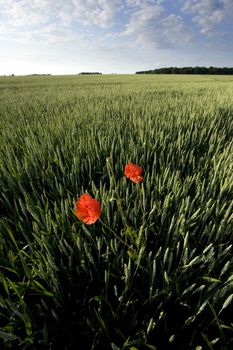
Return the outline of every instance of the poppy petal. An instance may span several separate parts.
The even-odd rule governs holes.
[[[124,171],[124,175],[128,178],[135,183],[138,183],[142,181],[143,179],[142,174],[141,176],[142,170],[142,168],[141,167],[130,162],[131,163],[126,164]]]
[[[101,213],[101,208],[100,203],[98,200],[94,199],[88,194],[84,194],[76,201],[75,210],[76,216],[82,221],[87,224],[92,224],[96,222],[99,218]]]

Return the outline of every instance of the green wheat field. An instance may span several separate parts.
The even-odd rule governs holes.
[[[0,349],[47,350],[170,350],[233,349],[233,96],[233,76],[118,75],[78,76],[50,76],[0,77]],[[86,225],[76,217],[74,210],[75,202],[84,192],[101,201],[101,220],[92,225]],[[135,184],[124,176],[124,167],[129,161],[143,168],[143,182]],[[125,223],[119,210],[119,203],[125,218]]]

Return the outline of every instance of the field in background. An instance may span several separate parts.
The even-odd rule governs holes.
[[[33,77],[0,77],[0,341],[1,349],[80,349],[120,350],[127,349],[180,349],[231,349],[233,345],[233,277],[232,273],[233,261],[232,248],[233,210],[233,76],[130,76],[101,76]],[[74,214],[74,200],[86,191],[102,203],[102,219],[110,229],[98,222],[90,226],[82,224]],[[129,161],[142,165],[144,181],[136,185],[123,176],[124,165]],[[114,182],[106,164],[107,157],[111,157],[127,225],[122,222],[114,195]],[[120,237],[121,241],[112,234],[110,228]]]

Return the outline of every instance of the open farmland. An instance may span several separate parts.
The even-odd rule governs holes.
[[[0,77],[0,325],[0,349],[60,349],[64,350],[81,349],[117,350],[218,349],[225,350],[233,348],[233,234],[233,76],[185,76],[157,75],[124,76],[111,75],[107,76],[27,77]],[[86,192],[101,202],[101,220],[92,225],[84,225],[74,213],[75,200]],[[130,161],[143,167],[143,181],[135,184],[124,176],[124,167]]]

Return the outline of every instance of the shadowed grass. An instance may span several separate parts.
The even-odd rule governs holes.
[[[233,264],[232,249],[233,166],[232,157],[233,78],[204,76],[116,76],[78,77],[16,77],[0,79],[0,115],[1,119],[0,144],[0,340],[3,349],[76,349],[82,344],[82,349],[185,349],[229,349],[233,346],[232,309],[233,289],[232,268]],[[85,190],[102,202],[102,222],[90,226],[84,225],[74,216],[74,202]],[[122,175],[124,166],[129,160],[143,167],[143,183],[136,185]],[[119,212],[114,189],[115,184],[118,190],[123,214]],[[107,166],[107,157],[112,159],[116,183]]]

